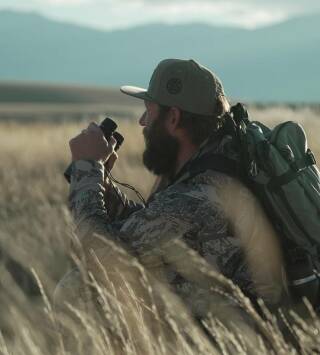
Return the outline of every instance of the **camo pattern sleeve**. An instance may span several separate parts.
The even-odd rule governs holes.
[[[241,255],[239,241],[229,234],[228,223],[216,199],[214,180],[210,185],[206,184],[181,183],[170,186],[164,190],[156,193],[146,206],[132,213],[126,219],[112,221],[108,215],[104,200],[103,176],[104,172],[102,165],[96,162],[84,161],[78,161],[73,164],[71,180],[70,203],[71,210],[76,224],[76,232],[79,238],[90,238],[91,233],[97,233],[120,244],[146,264],[151,266],[161,262],[165,258],[164,251],[169,249],[160,246],[169,245],[171,241],[180,240],[197,253],[226,276],[233,279],[244,286],[248,281],[248,275]]]
[[[144,204],[135,202],[135,201],[129,199],[119,188],[119,187],[110,180],[109,177],[105,177],[104,188],[105,190],[104,195],[104,199],[106,204],[106,208],[108,212],[108,217],[113,221],[119,219],[123,219],[128,217],[132,213],[140,209],[141,208],[145,207]]]
[[[183,235],[187,230],[191,228],[193,216],[193,207],[198,199],[189,197],[190,203],[181,199],[179,195],[174,191],[170,194],[159,193],[159,198],[154,199],[147,207],[138,209],[126,218],[122,219],[112,220],[108,212],[107,206],[108,204],[106,192],[104,185],[104,168],[102,164],[92,161],[84,161],[80,160],[73,163],[72,167],[69,202],[71,211],[76,225],[76,233],[80,239],[94,233],[98,233],[112,239],[120,242],[126,246],[130,251],[136,255],[141,255],[147,253],[162,241],[172,238],[172,236]]]
[[[104,166],[100,163],[93,161],[80,160],[72,163],[71,168],[71,186],[77,182],[81,181],[80,188],[82,190],[84,189],[83,184],[87,184],[87,183],[95,185],[97,192],[99,189],[100,197],[104,197],[100,200],[101,208],[104,204],[104,208],[108,211],[108,219],[113,220],[126,218],[128,216],[133,212],[145,206],[128,199],[126,195],[114,184],[109,179],[105,174]],[[91,198],[89,195],[93,193],[92,191],[81,194],[81,199],[84,199],[84,202]]]

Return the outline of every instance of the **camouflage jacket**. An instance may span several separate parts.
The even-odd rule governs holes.
[[[89,233],[96,232],[121,244],[132,254],[141,260],[144,265],[151,268],[156,264],[162,263],[166,279],[176,293],[182,297],[194,312],[201,315],[205,310],[205,306],[198,299],[205,291],[191,281],[182,276],[180,272],[170,266],[166,256],[168,249],[161,247],[175,240],[180,240],[204,259],[210,265],[235,283],[248,295],[254,295],[254,288],[238,239],[233,236],[230,230],[229,222],[219,204],[217,194],[221,182],[230,177],[221,173],[210,171],[206,171],[188,179],[188,168],[184,167],[185,172],[178,180],[152,195],[145,205],[132,202],[112,184],[105,184],[105,174],[104,167],[100,162],[79,160],[72,163],[69,203],[79,239],[86,237]],[[194,163],[204,154],[211,154],[221,153],[227,145],[228,137],[216,142],[203,144],[195,155],[187,164]]]

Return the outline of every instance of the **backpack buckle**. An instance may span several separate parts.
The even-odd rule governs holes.
[[[308,164],[309,165],[316,165],[316,162],[313,152],[308,148],[306,153]]]
[[[249,164],[248,175],[252,178],[256,177],[258,174],[258,168],[256,163],[253,159]]]
[[[316,161],[314,155],[310,149],[308,148],[306,152],[304,157],[296,161],[293,161],[290,165],[291,169],[296,172],[298,173],[303,170],[311,166],[316,164]]]

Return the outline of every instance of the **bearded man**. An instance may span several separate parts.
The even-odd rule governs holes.
[[[180,296],[196,316],[202,318],[208,313],[207,302],[198,301],[207,292],[183,274],[182,267],[173,267],[168,259],[168,252],[174,258],[175,251],[167,247],[174,241],[179,240],[209,265],[234,283],[252,299],[261,296],[272,302],[278,302],[282,289],[280,256],[276,249],[265,248],[260,271],[253,275],[255,266],[261,262],[261,249],[254,247],[246,251],[243,240],[252,247],[253,239],[261,238],[262,230],[272,233],[267,222],[256,215],[260,207],[244,187],[234,178],[211,168],[198,169],[203,162],[218,154],[231,158],[234,153],[230,150],[231,136],[225,134],[223,127],[230,109],[221,81],[213,72],[193,60],[166,59],[160,62],[152,76],[147,90],[129,86],[121,87],[122,92],[144,101],[145,111],[139,121],[142,127],[146,146],[143,156],[144,165],[157,176],[161,176],[161,182],[144,205],[131,201],[114,185],[107,179],[106,163],[111,167],[117,158],[114,148],[117,141],[113,138],[108,142],[97,124],[91,123],[87,129],[70,141],[72,164],[70,192],[70,207],[76,226],[76,232],[84,248],[90,248],[93,232],[98,234],[118,244],[148,268],[152,268],[154,259],[163,266],[163,277],[174,292]],[[243,239],[236,237],[237,227],[230,219],[241,220],[247,231],[238,233]],[[188,262],[189,255],[179,256],[185,266]],[[236,201],[236,195],[246,199],[247,205]],[[243,215],[239,217],[239,211],[247,213],[244,223]],[[253,228],[256,221],[261,228]]]

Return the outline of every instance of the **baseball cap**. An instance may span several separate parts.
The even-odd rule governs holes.
[[[149,83],[148,89],[144,89],[136,86],[122,86],[120,90],[126,94],[143,100],[152,101],[165,106],[175,106],[185,111],[201,115],[211,115],[215,112],[218,96],[224,95],[224,90],[220,79],[211,71],[198,63],[192,59],[188,60],[176,59],[165,59],[160,62],[153,73]]]

